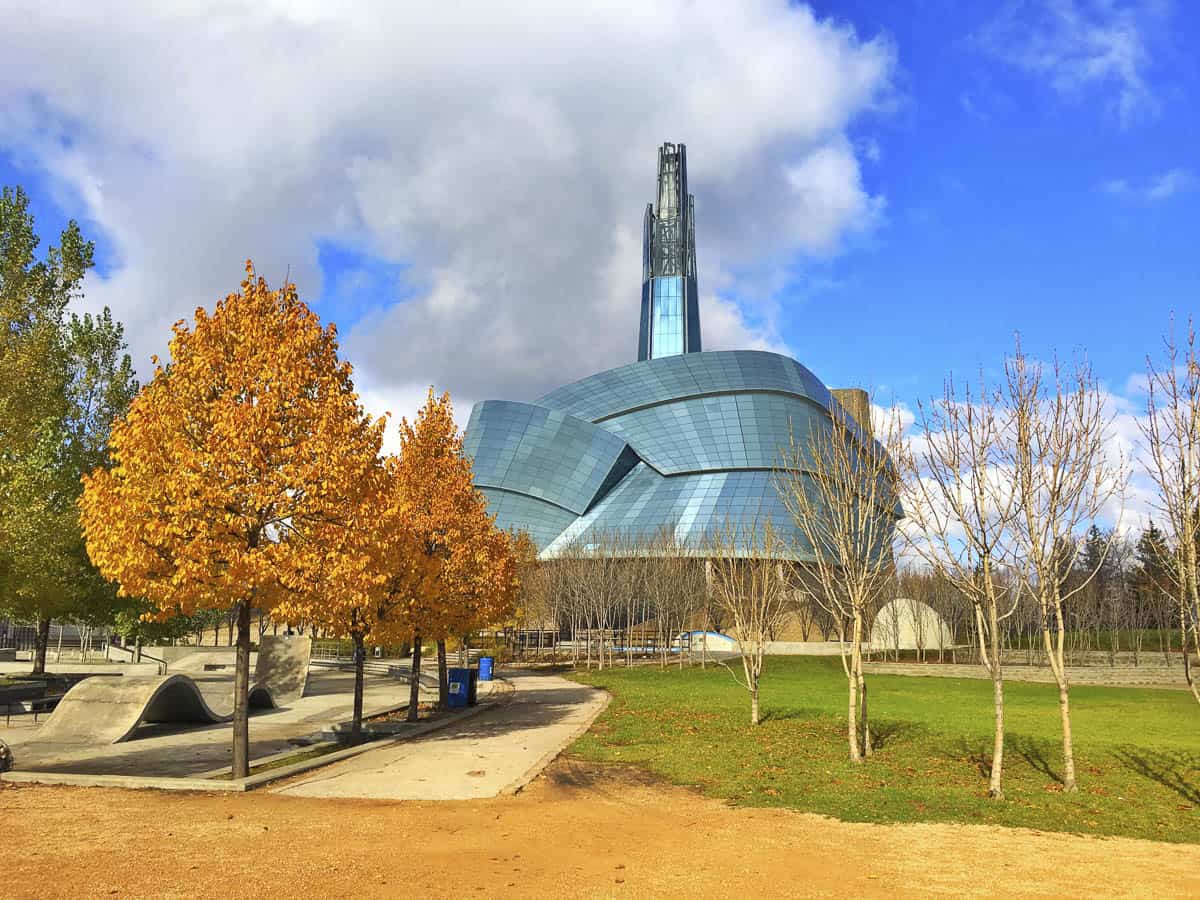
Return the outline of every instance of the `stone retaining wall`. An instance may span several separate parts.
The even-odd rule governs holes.
[[[1067,667],[1067,678],[1071,685],[1087,685],[1187,689],[1180,668],[1173,670],[1160,666],[1118,667],[1101,666]],[[990,677],[982,665],[895,663],[868,662],[865,667],[867,674],[887,674],[911,676],[969,678],[986,679]],[[1007,665],[1004,670],[1005,681],[1053,683],[1055,678],[1048,667]]]

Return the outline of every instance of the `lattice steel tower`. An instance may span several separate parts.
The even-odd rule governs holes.
[[[644,222],[643,251],[643,278],[638,359],[643,360],[700,351],[701,345],[697,290],[694,222],[694,199],[687,190],[686,152],[684,144],[666,143],[659,148],[657,204],[648,204]]]

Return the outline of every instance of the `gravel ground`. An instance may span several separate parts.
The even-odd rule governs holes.
[[[1200,847],[956,825],[867,825],[778,810],[735,809],[682,788],[656,784],[635,771],[560,760],[519,794],[475,801],[405,802],[299,798],[267,793],[212,795],[0,784],[5,897],[284,897],[421,896],[452,897],[772,896],[1183,897],[1200,895]]]

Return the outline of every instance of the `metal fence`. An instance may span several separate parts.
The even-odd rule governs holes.
[[[51,623],[46,651],[51,658],[63,658],[78,659],[104,656],[105,649],[112,639],[111,629],[104,627],[95,627],[70,623]],[[37,629],[35,625],[14,622],[10,620],[0,620],[0,648],[32,652],[36,644]]]

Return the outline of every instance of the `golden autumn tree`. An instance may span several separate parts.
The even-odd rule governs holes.
[[[155,362],[154,379],[142,388],[111,435],[112,468],[86,477],[80,512],[90,557],[104,576],[116,582],[124,595],[145,597],[165,613],[234,608],[237,627],[232,773],[239,778],[249,774],[247,701],[252,608],[269,614],[282,600],[308,590],[325,567],[329,531],[352,520],[377,463],[384,422],[366,417],[352,386],[350,365],[338,358],[335,326],[323,327],[289,284],[272,291],[248,262],[241,290],[220,301],[212,314],[197,308],[193,329],[181,322],[174,325],[169,364]]]
[[[519,587],[517,562],[513,537],[496,527],[492,516],[487,515],[482,502],[459,530],[459,539],[450,550],[440,572],[441,595],[446,599],[446,618],[444,622],[444,637],[456,636],[462,639],[464,648],[470,634],[484,627],[502,623],[512,616]]]
[[[277,610],[289,619],[307,621],[331,636],[349,638],[354,645],[355,677],[351,734],[356,738],[361,734],[364,696],[364,667],[367,641],[377,644],[403,641],[412,634],[414,611],[424,607],[426,598],[437,590],[441,561],[425,555],[409,514],[408,505],[395,476],[396,458],[389,457],[374,468],[356,506],[334,527],[323,530],[324,562],[311,589],[294,592]]]
[[[470,459],[464,455],[462,437],[455,424],[449,394],[436,396],[431,387],[426,402],[413,422],[400,420],[400,453],[394,470],[425,556],[444,563],[438,589],[420,599],[412,612],[414,652],[412,666],[409,719],[416,720],[422,637],[435,637],[438,642],[440,702],[445,704],[447,692],[445,637],[459,633],[466,619],[460,606],[468,596],[478,603],[475,586],[464,581],[481,577],[472,571],[472,556],[477,561],[502,548],[501,544],[488,545],[486,535],[497,530],[486,512],[486,499],[474,488]]]

